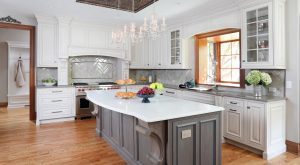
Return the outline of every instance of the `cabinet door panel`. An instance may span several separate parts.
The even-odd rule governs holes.
[[[135,149],[134,132],[134,118],[131,116],[126,115],[122,115],[122,139],[122,146],[123,148],[127,153],[129,155],[133,158],[134,158],[135,152],[134,147]]]
[[[247,144],[251,146],[259,149],[263,149],[264,147],[264,123],[264,111],[264,104],[260,103],[252,102],[247,102],[247,134],[248,132],[247,139]]]
[[[111,136],[112,140],[117,144],[120,144],[120,113],[112,111],[111,112]]]
[[[243,141],[243,124],[244,120],[243,113],[243,109],[232,108],[230,107],[226,107],[224,119],[224,135],[225,137],[236,141],[241,142]]]
[[[104,108],[102,108],[102,131],[105,135],[109,137],[111,134],[111,111]]]
[[[38,27],[38,55],[37,53],[38,61],[38,66],[41,67],[55,67],[57,66],[56,62],[58,54],[57,49],[57,30],[55,24],[39,24]]]
[[[177,143],[175,143],[173,153],[174,159],[173,160],[175,164],[181,165],[185,164],[190,165],[196,164],[196,158],[197,148],[196,129],[198,126],[199,125],[195,122],[190,122],[192,123],[186,123],[183,125],[177,125],[175,128],[173,136],[177,139]],[[189,136],[184,134],[190,134]]]

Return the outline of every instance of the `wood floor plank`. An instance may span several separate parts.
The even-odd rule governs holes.
[[[61,164],[68,165],[122,165],[126,164],[122,158],[115,152],[109,144],[95,134],[95,120],[89,120],[65,122],[61,123],[49,124],[38,126],[28,120],[29,109],[8,110],[5,108],[0,108],[0,165],[59,165]],[[259,156],[243,149],[238,148],[229,144],[222,144],[222,164],[225,165],[300,165],[300,158],[296,155],[289,153],[285,153],[269,161],[264,160]]]

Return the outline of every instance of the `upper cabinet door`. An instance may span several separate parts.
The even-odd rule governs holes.
[[[258,67],[273,66],[273,57],[272,46],[273,48],[272,41],[273,41],[272,36],[272,25],[271,8],[271,4],[267,4],[263,6],[247,9],[244,12],[244,27],[245,27],[243,35],[244,35],[244,50],[243,55],[244,53],[242,64],[246,68],[250,66]]]
[[[284,6],[284,1],[278,0],[278,2],[276,1],[256,6],[252,7],[246,8],[242,11],[243,18],[242,25],[242,68],[249,69],[285,69],[285,41],[284,43],[285,34],[284,27],[280,24],[284,24],[284,8],[279,8],[282,10],[277,10],[280,4]]]
[[[170,65],[173,66],[178,66],[182,65],[182,61],[181,46],[181,38],[180,40],[181,35],[181,31],[179,30],[175,30],[170,32]]]
[[[57,67],[58,47],[57,42],[58,40],[57,35],[58,37],[57,30],[57,25],[56,23],[44,22],[38,22],[37,34],[38,39],[37,46],[37,66],[40,67]]]

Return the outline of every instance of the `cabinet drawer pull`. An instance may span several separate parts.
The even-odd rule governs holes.
[[[230,109],[228,110],[236,112],[238,110]]]
[[[175,94],[175,92],[166,91],[166,93],[173,94]]]
[[[63,100],[52,100],[52,102],[61,102]]]
[[[52,93],[60,93],[64,91],[62,91],[52,91]]]
[[[60,113],[64,111],[52,111],[54,112],[50,112],[53,113]]]
[[[231,100],[230,104],[235,104],[236,106],[237,102],[232,102]]]

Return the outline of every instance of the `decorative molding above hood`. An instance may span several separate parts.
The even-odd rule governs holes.
[[[79,47],[75,47],[73,46],[69,48],[69,56],[101,56],[112,57],[121,59],[125,59],[125,50],[118,49],[100,48],[93,48]]]

